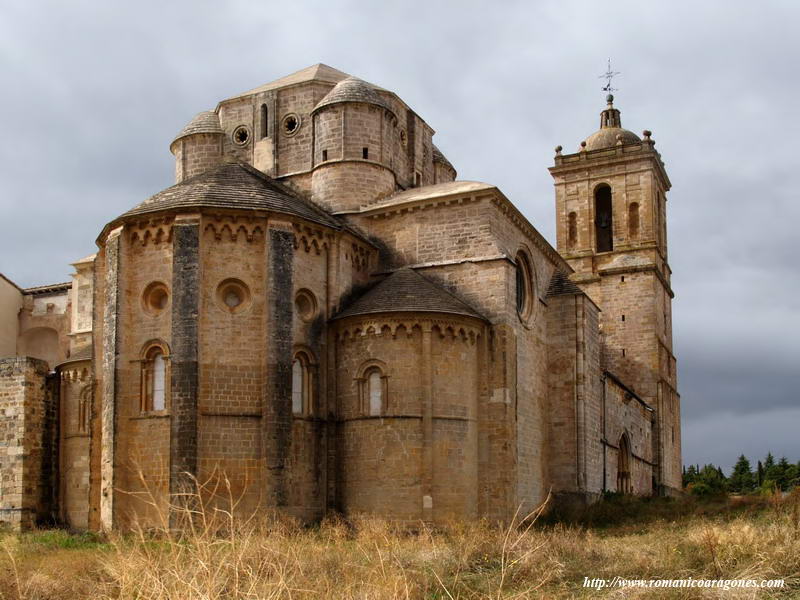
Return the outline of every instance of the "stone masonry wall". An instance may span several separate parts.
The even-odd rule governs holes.
[[[178,140],[176,150],[176,184],[207,171],[219,165],[222,160],[222,137],[219,133],[195,134]]]
[[[619,442],[623,434],[627,434],[630,446],[631,458],[630,464],[632,492],[639,495],[649,495],[653,493],[652,480],[654,472],[653,457],[653,411],[647,409],[616,381],[611,378],[606,378],[606,427],[605,436],[607,441],[606,472],[605,490],[617,491],[617,473]]]
[[[0,452],[0,520],[18,531],[32,528],[38,521],[53,517],[56,450],[53,443],[54,439],[56,394],[47,380],[48,366],[43,360],[22,357],[0,359]]]
[[[419,321],[414,315],[348,319],[338,324],[337,362],[338,432],[338,508],[349,513],[368,512],[403,521],[423,520],[441,522],[458,517],[477,517],[480,491],[478,483],[478,423],[482,345],[478,327],[449,318]],[[384,379],[384,402],[382,415],[370,415],[366,408],[364,372],[371,365],[378,365]]]

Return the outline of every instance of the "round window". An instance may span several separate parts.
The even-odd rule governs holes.
[[[227,279],[218,284],[216,296],[218,305],[224,310],[233,313],[239,312],[247,308],[250,302],[250,292],[248,287],[241,281],[237,279]]]
[[[297,292],[295,299],[295,312],[300,319],[306,322],[313,320],[317,314],[317,302],[313,293],[306,289],[302,289]]]
[[[144,310],[148,313],[155,316],[163,312],[167,307],[169,303],[169,297],[168,290],[165,284],[161,282],[151,282],[145,289],[142,296],[142,302]]]
[[[234,130],[233,135],[233,139],[234,143],[240,146],[246,146],[250,139],[250,133],[248,128],[244,125],[240,125]]]
[[[282,124],[283,132],[288,136],[294,135],[299,130],[301,123],[300,117],[295,113],[290,113],[283,117]]]

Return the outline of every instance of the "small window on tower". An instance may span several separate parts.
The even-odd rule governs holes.
[[[369,157],[369,151],[367,147],[363,147],[365,148],[362,148],[362,158],[364,159],[368,159]]]
[[[328,160],[328,151],[326,150],[322,150],[322,161],[324,162]]]
[[[261,104],[261,139],[268,137],[268,108],[266,104]]]
[[[420,187],[421,185],[421,175],[419,172],[415,172],[415,187]]]

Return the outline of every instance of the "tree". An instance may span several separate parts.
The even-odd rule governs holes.
[[[744,494],[752,492],[754,488],[754,484],[753,475],[749,461],[744,455],[741,455],[735,465],[728,481],[730,491],[739,494]]]
[[[690,465],[687,470],[684,466],[683,481],[683,487],[685,488],[696,481],[698,474],[698,468],[694,465]]]
[[[764,468],[765,472],[770,468],[774,466],[774,458],[770,451],[768,453],[764,463]]]
[[[782,491],[787,491],[790,486],[791,473],[790,472],[792,466],[788,461],[784,455],[776,465],[777,476],[776,481]]]
[[[768,467],[765,462],[765,479],[774,482],[778,489],[785,490],[787,485],[786,476],[786,471],[789,466],[789,464],[786,458],[782,457],[776,464],[773,460],[771,465]],[[768,459],[772,456],[770,455]]]
[[[759,487],[763,484],[764,480],[764,468],[761,461],[757,461],[757,486]]]
[[[787,475],[786,477],[788,485],[787,489],[791,489],[798,486],[800,483],[800,466],[796,464],[790,464],[787,470]]]
[[[695,482],[690,486],[690,491],[693,495],[704,496],[721,495],[727,491],[727,481],[720,468],[711,464],[706,464],[699,472]]]

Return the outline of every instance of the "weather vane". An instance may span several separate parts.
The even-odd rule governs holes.
[[[609,93],[619,90],[617,88],[612,87],[612,80],[614,76],[622,74],[620,72],[616,72],[612,70],[611,61],[609,57],[607,65],[607,71],[603,74],[598,77],[602,79],[606,79],[606,85],[601,89]]]

